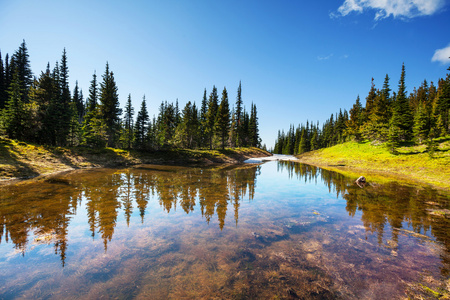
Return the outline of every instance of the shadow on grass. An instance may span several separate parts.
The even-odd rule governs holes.
[[[13,144],[11,140],[1,139],[0,137],[0,158],[3,164],[11,167],[0,170],[0,174],[4,172],[4,176],[6,177],[25,178],[29,178],[34,177],[40,174],[30,165],[21,161],[17,153],[14,149]]]

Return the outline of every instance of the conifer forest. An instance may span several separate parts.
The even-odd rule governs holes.
[[[405,80],[405,68],[403,64],[397,89],[395,92],[390,86],[390,79],[387,74],[381,89],[375,87],[373,77],[370,90],[365,99],[365,107],[358,95],[354,104],[349,111],[340,109],[339,113],[331,114],[330,118],[320,127],[319,122],[315,124],[309,120],[296,128],[292,124],[288,132],[278,131],[278,135],[273,152],[279,154],[300,154],[310,151],[328,147],[351,140],[360,141],[370,141],[374,143],[385,143],[391,153],[396,153],[396,149],[401,145],[407,143],[426,144],[428,153],[432,154],[437,148],[434,139],[448,135],[450,131],[450,74],[438,80],[437,86],[432,82],[425,81],[408,95]]]
[[[249,111],[245,109],[241,95],[241,83],[239,82],[235,104],[230,107],[228,92],[225,87],[220,95],[215,85],[209,94],[204,90],[203,97],[199,106],[193,101],[188,101],[184,107],[179,107],[178,100],[174,102],[162,101],[158,112],[153,114],[147,110],[147,100],[143,94],[140,108],[133,108],[131,94],[127,95],[125,107],[120,107],[118,88],[112,70],[107,62],[103,75],[98,76],[94,71],[86,99],[76,81],[75,87],[69,87],[68,53],[63,50],[61,59],[53,67],[48,62],[47,69],[36,75],[31,71],[29,53],[24,40],[19,47],[11,56],[0,53],[0,136],[27,142],[55,146],[111,147],[124,149],[155,150],[174,148],[183,148],[196,149],[201,148],[216,149],[228,147],[244,147],[251,146],[260,147],[261,141],[259,136],[257,110],[256,105],[252,103]]]

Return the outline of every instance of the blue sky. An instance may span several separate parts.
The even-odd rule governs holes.
[[[117,82],[122,108],[130,93],[136,112],[145,94],[151,115],[156,114],[161,101],[179,101],[181,108],[188,101],[195,101],[199,106],[206,87],[208,95],[215,84],[220,92],[226,86],[231,104],[235,102],[238,83],[242,81],[242,94],[245,106],[249,109],[252,102],[257,104],[261,137],[268,147],[272,147],[279,129],[288,129],[290,124],[304,123],[308,120],[322,123],[341,108],[349,110],[359,94],[364,104],[373,76],[376,87],[381,88],[386,74],[391,78],[391,89],[397,90],[402,63],[405,63],[407,91],[419,86],[424,80],[436,82],[448,73],[450,50],[450,4],[448,0],[365,0],[283,1],[86,1],[19,1],[0,0],[2,11],[0,18],[0,49],[3,60],[6,53],[12,54],[25,38],[29,52],[32,69],[37,76],[49,61],[52,68],[56,61],[60,61],[63,48],[67,50],[71,91],[77,79],[85,97],[94,71],[101,77],[107,60]]]

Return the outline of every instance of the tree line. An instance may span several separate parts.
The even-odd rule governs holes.
[[[339,113],[333,114],[324,123],[320,129],[319,123],[315,124],[307,121],[306,125],[302,124],[296,128],[292,124],[288,132],[278,131],[278,135],[273,152],[279,154],[301,154],[305,152],[333,146],[337,144],[352,140],[360,142],[365,140],[376,143],[384,143],[391,153],[397,153],[397,149],[402,143],[409,142],[426,145],[428,153],[432,156],[437,147],[435,139],[450,134],[450,73],[444,78],[439,79],[437,87],[431,82],[423,81],[419,88],[414,88],[412,93],[407,96],[405,81],[405,67],[403,63],[397,92],[390,90],[390,77],[386,75],[382,88],[376,89],[373,77],[371,87],[366,99],[364,108],[358,95],[354,104],[349,111],[340,109]]]
[[[66,146],[111,147],[127,149],[156,150],[177,147],[194,149],[199,148],[260,147],[261,141],[259,135],[257,111],[256,105],[252,103],[250,111],[246,110],[243,103],[241,81],[237,90],[235,106],[230,108],[227,88],[225,86],[219,99],[218,89],[214,85],[209,96],[205,88],[200,107],[194,102],[188,101],[181,110],[177,102],[162,102],[157,115],[151,118],[147,109],[147,103],[144,95],[135,119],[135,110],[132,104],[131,94],[129,94],[124,108],[120,107],[118,89],[113,73],[107,63],[100,80],[94,72],[89,88],[88,95],[85,101],[77,80],[72,93],[69,87],[69,74],[67,54],[65,48],[60,59],[52,69],[48,63],[45,71],[41,71],[38,77],[33,76],[30,64],[29,56],[25,40],[10,58],[7,53],[3,61],[0,51],[0,135],[23,141],[55,146]]]

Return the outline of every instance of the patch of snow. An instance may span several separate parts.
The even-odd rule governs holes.
[[[262,163],[268,161],[296,161],[297,159],[296,157],[292,155],[288,155],[274,154],[274,155],[267,157],[263,157],[251,158],[247,160],[244,161],[244,163]]]

